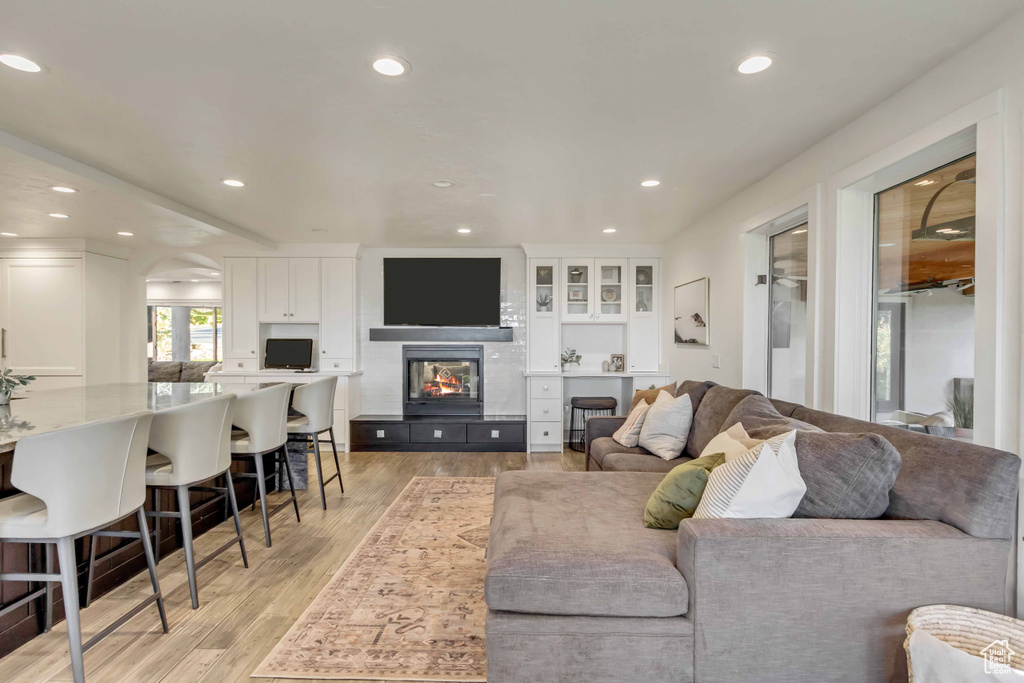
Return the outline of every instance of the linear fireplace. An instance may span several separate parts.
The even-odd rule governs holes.
[[[403,390],[405,415],[483,415],[483,347],[478,345],[466,346],[442,345],[405,345],[403,349]]]

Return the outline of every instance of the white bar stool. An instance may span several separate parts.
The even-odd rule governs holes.
[[[286,451],[287,435],[286,426],[288,406],[292,388],[290,384],[284,383],[237,396],[233,420],[234,426],[244,431],[246,435],[232,436],[231,451],[233,459],[253,459],[257,473],[235,473],[239,478],[255,478],[260,502],[267,548],[271,546],[269,518],[287,506],[290,501],[294,505],[297,521],[301,521],[294,486],[294,482]],[[292,497],[268,512],[266,499],[267,495],[263,456],[270,453],[274,454],[278,470],[282,462],[287,474]],[[280,475],[275,472],[276,484],[280,487]]]
[[[303,416],[290,418],[286,424],[290,443],[303,443],[308,451],[311,440],[315,458],[322,509],[326,510],[325,485],[335,478],[339,479],[342,495],[344,491],[333,428],[333,410],[337,377],[331,376],[296,387],[292,395],[291,408]],[[337,473],[325,481],[322,473],[321,456],[318,435],[329,431]]]
[[[0,500],[0,538],[5,542],[43,543],[57,545],[60,574],[52,574],[52,554],[47,552],[47,573],[2,573],[0,580],[58,582],[62,585],[74,682],[85,683],[83,653],[135,616],[150,604],[156,602],[165,634],[168,628],[143,506],[146,498],[145,479],[146,457],[152,413],[147,412],[22,439],[16,445],[11,475],[12,485],[25,492]],[[81,637],[77,569],[74,540],[87,534],[141,539],[154,593],[83,645]],[[139,531],[102,531],[107,527],[134,514],[138,519]],[[52,624],[52,589],[46,593],[46,628]]]
[[[231,465],[230,440],[235,395],[227,395],[162,411],[155,413],[149,439],[149,449],[157,452],[147,458],[146,487],[154,489],[154,511],[146,512],[146,516],[157,518],[154,531],[156,561],[160,560],[160,518],[180,519],[187,572],[193,610],[198,608],[197,570],[235,544],[239,543],[244,567],[248,564],[230,469]],[[236,528],[236,536],[198,562],[194,559],[192,524],[192,513],[227,498]],[[178,511],[160,511],[159,492],[163,489],[173,489],[177,492]],[[192,508],[189,498],[189,490],[217,493],[215,497]],[[91,551],[88,575],[86,607],[90,602],[95,553]],[[222,476],[226,477],[226,487],[198,486],[203,482]]]

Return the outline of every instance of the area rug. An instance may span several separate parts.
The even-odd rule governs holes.
[[[408,681],[486,681],[485,645],[484,560],[493,501],[494,478],[447,478],[415,477],[290,630],[253,673],[252,677]]]

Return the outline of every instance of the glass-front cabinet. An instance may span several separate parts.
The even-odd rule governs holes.
[[[629,259],[628,265],[626,301],[628,306],[628,327],[629,353],[627,357],[627,369],[634,372],[657,372],[660,368],[660,284],[659,261],[655,259]]]
[[[531,259],[529,263],[530,297],[528,323],[528,353],[530,370],[537,372],[556,372],[560,369],[559,328],[559,293],[563,290],[560,286],[560,263],[558,259]]]
[[[594,286],[594,259],[562,259],[560,276],[563,287],[562,314],[562,322],[591,322],[594,318],[593,300]]]
[[[595,259],[594,272],[597,276],[595,291],[595,321],[606,323],[625,323],[628,318],[628,306],[626,302],[626,296],[628,292],[627,279],[628,261],[624,259]]]

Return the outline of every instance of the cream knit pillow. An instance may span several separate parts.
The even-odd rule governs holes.
[[[638,445],[639,437],[649,406],[645,400],[641,400],[633,408],[630,412],[625,421],[616,432],[612,436],[613,440],[625,447],[635,447]]]

